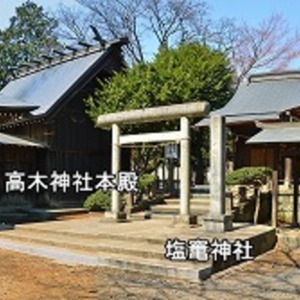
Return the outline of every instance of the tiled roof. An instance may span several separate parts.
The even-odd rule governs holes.
[[[94,47],[86,49],[53,59],[49,59],[48,63],[39,65],[25,71],[9,82],[0,92],[0,109],[4,107],[13,109],[15,106],[27,108],[27,106],[36,108],[30,113],[34,116],[44,115],[73,87],[74,87],[87,72],[96,66],[98,71],[105,62],[106,54],[112,46],[118,43],[124,44],[124,40],[121,39],[107,44],[106,48]]]
[[[267,120],[278,119],[280,113],[287,111],[300,106],[300,72],[287,72],[283,73],[277,73],[253,76],[250,79],[250,83],[241,85],[231,100],[222,108],[210,113],[226,116],[226,123],[232,123],[247,122],[257,120]],[[203,120],[198,123],[194,126],[207,126],[209,121]]]

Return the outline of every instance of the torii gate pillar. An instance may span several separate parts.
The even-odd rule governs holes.
[[[180,223],[187,224],[193,224],[197,223],[196,216],[191,216],[190,213],[190,132],[189,119],[186,117],[180,117],[180,129],[181,133],[180,146],[180,215],[178,216]]]
[[[226,142],[225,125],[225,121],[224,117],[217,115],[213,115],[210,119],[210,189],[210,214],[204,220],[204,229],[209,232],[223,232],[228,231],[232,229],[232,216],[225,213],[225,174],[226,152]]]
[[[120,171],[121,161],[120,128],[118,124],[112,124],[112,167],[111,165],[112,174],[118,174]],[[120,211],[120,195],[118,191],[114,189],[113,188],[112,193],[111,211],[107,212],[105,212],[105,216],[116,220],[124,220],[126,219],[126,215],[125,213]]]

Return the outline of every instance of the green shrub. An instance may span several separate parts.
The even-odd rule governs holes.
[[[139,187],[137,194],[137,202],[140,202],[143,198],[144,193],[149,198],[150,198],[152,187],[154,187],[155,181],[156,183],[157,177],[153,174],[144,174],[138,177],[138,189]]]
[[[138,180],[138,184],[141,190],[146,190],[152,186],[156,181],[157,179],[155,175],[153,174],[144,174],[140,176]]]
[[[259,185],[266,184],[268,180],[268,178],[270,178],[272,174],[272,169],[267,167],[243,167],[245,168],[238,169],[228,174],[226,178],[226,184],[229,185],[255,185],[255,186]]]
[[[102,190],[99,190],[94,193],[88,196],[86,200],[84,202],[84,207],[91,211],[99,211],[108,210],[110,209],[111,201],[111,192],[104,193]]]

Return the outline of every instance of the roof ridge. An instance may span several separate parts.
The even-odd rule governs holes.
[[[249,76],[248,81],[250,83],[254,83],[266,81],[276,80],[295,79],[300,79],[300,70],[286,70],[284,71],[268,72],[253,74]]]
[[[13,81],[30,75],[58,65],[72,61],[98,52],[105,51],[114,45],[119,44],[123,45],[129,42],[127,38],[121,38],[119,39],[113,40],[106,43],[105,47],[98,45],[91,45],[90,47],[82,46],[86,48],[71,50],[73,47],[68,48],[73,52],[66,53],[65,55],[49,56],[47,63],[46,61],[47,59],[45,54],[45,60],[41,64],[37,64],[33,59],[32,62],[26,62],[27,67],[28,69],[24,71],[20,71],[8,81]],[[30,66],[31,63],[34,63],[35,65]]]

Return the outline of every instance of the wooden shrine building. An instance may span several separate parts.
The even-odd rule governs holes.
[[[248,82],[241,85],[231,100],[222,108],[210,114],[219,114],[226,117],[226,126],[230,129],[233,134],[232,145],[234,152],[234,169],[246,166],[265,166],[274,167],[275,161],[274,149],[265,144],[250,144],[246,141],[261,131],[260,123],[289,122],[298,122],[300,119],[300,71],[296,72],[289,71],[289,72],[261,74],[251,76]],[[281,153],[280,159],[282,163],[280,170],[280,179],[290,176],[284,172],[286,164],[286,170],[289,170],[289,161],[284,161],[285,154]],[[210,123],[207,119],[199,122],[196,127],[206,126]]]
[[[23,193],[7,193],[5,187],[6,173],[14,171],[23,172],[27,175],[37,172],[50,176],[54,170],[59,173],[64,171],[71,175],[77,171],[82,174],[88,172],[92,177],[106,170],[110,173],[110,162],[111,144],[109,132],[96,129],[86,112],[85,99],[92,94],[98,79],[103,80],[109,78],[113,73],[122,69],[124,65],[121,47],[128,42],[125,38],[101,45],[94,46],[83,43],[77,47],[68,47],[68,52],[54,51],[55,56],[41,56],[41,60],[36,60],[29,64],[24,64],[4,88],[0,92],[0,182],[1,199],[14,197],[26,199],[38,205],[57,203],[61,201],[75,200],[82,201],[90,192],[76,192],[71,187],[68,192],[58,191],[54,193],[49,189],[38,193],[28,190]]]
[[[249,166],[267,166],[272,168],[278,172],[278,182],[290,186],[294,182],[293,220],[292,222],[294,226],[298,226],[298,220],[297,216],[298,206],[298,185],[300,170],[300,71],[285,71],[287,72],[259,74],[251,76],[247,83],[241,85],[231,100],[222,108],[211,113],[221,115],[226,117],[226,124],[233,134],[232,145],[234,152],[234,169]],[[210,123],[207,119],[199,122],[196,127],[206,126]]]

